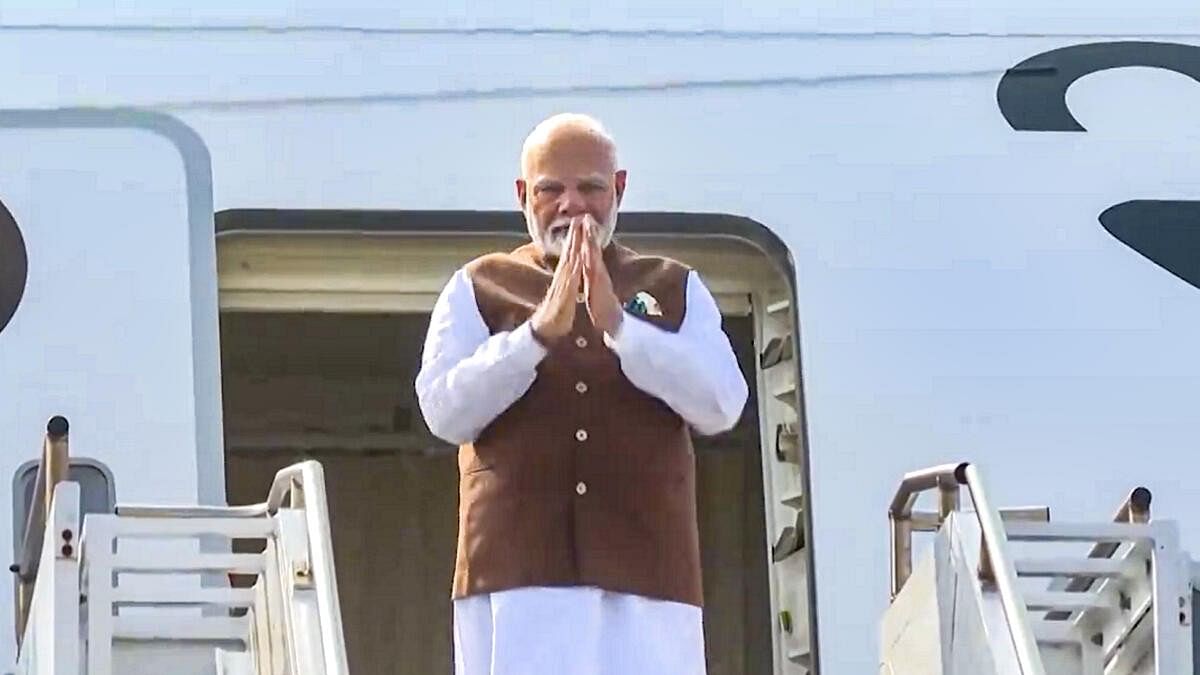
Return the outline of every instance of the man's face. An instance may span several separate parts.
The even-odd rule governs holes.
[[[525,176],[517,181],[517,190],[531,238],[547,256],[556,257],[561,255],[570,223],[575,217],[590,216],[599,227],[597,238],[601,248],[608,244],[615,228],[620,201],[624,190],[625,171],[616,171],[607,147],[602,140],[580,131],[562,129],[530,153],[525,168]]]

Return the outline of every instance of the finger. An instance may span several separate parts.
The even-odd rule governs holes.
[[[577,263],[576,274],[576,280],[578,280],[578,275],[582,269],[586,268],[586,260],[584,256],[584,240],[586,236],[581,222],[577,221],[573,224],[576,228],[577,234],[572,253],[572,259]]]
[[[588,264],[585,251],[581,251],[578,257],[578,263],[577,274],[575,278],[574,291],[583,293],[585,302],[590,289],[588,278],[587,268]]]
[[[589,226],[589,230],[585,236],[583,244],[586,248],[588,263],[588,272],[589,276],[593,282],[600,280],[601,276],[604,272],[603,262],[598,244],[592,236],[593,232]]]
[[[576,229],[573,224],[569,226],[567,238],[563,249],[563,253],[560,257],[559,263],[561,267],[564,262],[570,263],[571,253],[577,245],[578,237],[577,227]]]
[[[575,261],[579,263],[581,268],[587,267],[587,262],[586,251],[584,251],[583,240],[587,238],[587,234],[583,232],[583,226],[580,226],[580,237],[575,242],[575,250],[571,252],[575,256]]]
[[[599,230],[599,224],[593,219],[589,219],[586,234],[586,244],[591,250],[597,261],[599,261],[601,252],[598,239],[596,235]]]
[[[587,235],[583,219],[575,221],[574,225],[577,229],[577,234],[575,243],[576,247],[576,255],[582,253],[583,248]]]
[[[587,241],[588,235],[586,229],[583,228],[583,221],[577,224],[581,231],[575,242],[575,257],[576,261],[580,262],[580,269],[584,276],[587,276],[586,272],[589,264],[587,253]]]
[[[577,232],[573,224],[568,226],[568,232],[559,257],[559,264],[561,269],[567,267],[571,259],[572,252],[576,246],[577,240]]]
[[[582,258],[583,266],[582,274],[585,294],[590,295],[594,261],[593,261],[590,247],[583,247],[581,258]]]
[[[574,303],[575,295],[579,291],[582,263],[579,251],[579,246],[581,235],[576,224],[572,223],[571,227],[576,236],[567,252],[568,262],[559,286],[558,291],[561,295],[560,302],[564,305]]]
[[[574,274],[572,265],[573,265],[574,256],[573,251],[577,248],[578,240],[578,230],[571,224],[568,229],[568,234],[552,279],[551,289],[561,288],[564,283],[568,283]]]
[[[582,230],[577,221],[572,221],[571,230],[573,237],[568,250],[567,255],[572,263],[577,266],[579,262],[582,240],[584,236]]]

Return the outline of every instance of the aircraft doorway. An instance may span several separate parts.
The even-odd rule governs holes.
[[[458,501],[456,450],[431,435],[424,425],[412,391],[429,313],[438,290],[457,266],[482,250],[514,248],[513,238],[409,238],[276,233],[268,235],[241,233],[218,239],[222,299],[221,336],[227,491],[229,504],[253,503],[278,469],[305,457],[319,460],[325,468],[336,566],[351,672],[401,674],[452,673],[450,584],[454,558]],[[757,393],[754,388],[738,427],[713,439],[697,438],[699,504],[706,601],[706,629],[711,675],[755,675],[774,671],[770,569],[772,536],[767,533]],[[743,293],[717,293],[727,314],[725,325],[749,381],[756,382],[755,325]],[[718,248],[697,256],[714,260],[731,254]]]

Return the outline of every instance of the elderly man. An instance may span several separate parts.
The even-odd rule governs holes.
[[[641,255],[612,241],[627,172],[618,169],[616,146],[601,124],[583,115],[553,116],[536,127],[525,142],[516,190],[532,241],[510,252],[485,255],[466,264],[451,277],[433,311],[416,385],[420,406],[433,434],[459,446],[460,498],[458,545],[453,580],[455,658],[457,675],[699,675],[705,672],[702,589],[695,492],[695,458],[688,429],[707,436],[730,429],[739,418],[749,394],[712,296],[695,271],[671,259]]]

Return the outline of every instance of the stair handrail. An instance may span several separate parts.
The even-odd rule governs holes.
[[[1131,490],[1112,517],[1112,521],[1118,523],[1139,523],[1144,524],[1150,522],[1151,514],[1152,493],[1147,487],[1140,486]],[[1078,575],[1052,581],[1049,590],[1061,590],[1067,592],[1085,592],[1091,590],[1099,579],[1092,576]],[[1085,557],[1092,559],[1105,559],[1112,558],[1119,548],[1120,544],[1116,542],[1096,542],[1089,550]],[[1062,610],[1052,610],[1045,613],[1045,618],[1049,620],[1065,620],[1072,613]]]
[[[15,575],[14,596],[16,643],[19,650],[24,637],[41,557],[46,522],[52,512],[52,505],[55,488],[68,477],[69,455],[68,439],[69,423],[65,417],[55,416],[49,420],[43,442],[31,501],[28,507],[18,559],[9,569]]]
[[[1016,571],[1004,545],[1007,538],[1000,511],[993,507],[977,468],[968,462],[956,464],[944,464],[908,473],[904,476],[889,507],[888,513],[891,526],[892,594],[893,601],[911,574],[912,560],[913,507],[920,494],[935,488],[939,490],[939,510],[936,518],[939,525],[950,513],[958,510],[960,486],[966,486],[974,505],[974,513],[981,530],[981,574],[994,584],[1000,600],[1007,628],[1013,645],[1018,666],[1022,675],[1045,675],[1045,668],[1023,603],[1018,594]]]
[[[273,516],[285,507],[303,510],[308,539],[312,579],[317,598],[324,670],[324,675],[349,675],[336,576],[323,467],[316,460],[305,460],[277,471],[265,502],[236,506],[198,506],[118,505],[116,511],[118,516],[152,518],[191,518],[222,517],[249,518]],[[289,641],[295,643],[295,635],[288,635]]]
[[[320,463],[314,460],[308,460],[283,468],[277,473],[265,503],[268,512],[274,513],[283,507],[285,497],[290,499],[289,507],[303,509],[310,548],[311,573],[317,597],[325,675],[349,675],[348,660],[346,651],[334,563],[334,557],[323,469]]]

